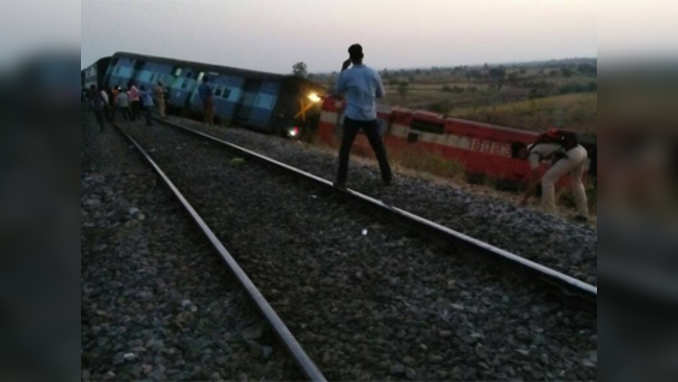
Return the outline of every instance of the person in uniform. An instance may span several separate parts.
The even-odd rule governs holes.
[[[555,185],[559,179],[570,174],[570,186],[574,196],[579,220],[584,220],[588,218],[588,201],[582,179],[588,165],[586,149],[578,143],[576,134],[557,129],[552,129],[537,137],[536,141],[528,149],[528,160],[530,164],[531,171],[528,175],[528,186],[521,201],[524,206],[539,182],[541,182],[542,190],[541,200],[543,208],[549,212],[556,212]],[[553,165],[540,177],[537,170],[542,160],[550,160]]]
[[[158,81],[156,85],[153,89],[155,101],[157,105],[158,111],[161,118],[165,118],[166,114],[165,113],[165,100],[164,96],[165,90],[162,81]]]

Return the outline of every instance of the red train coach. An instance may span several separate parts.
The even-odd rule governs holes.
[[[446,118],[439,114],[423,111],[417,111],[401,108],[383,108],[378,109],[378,118],[384,131],[384,141],[390,153],[396,153],[400,151],[417,149],[459,162],[469,174],[485,175],[494,179],[522,182],[529,171],[529,165],[526,159],[526,147],[534,141],[539,133],[523,130],[453,118]],[[340,131],[343,103],[335,98],[327,97],[323,103],[317,131],[318,138],[323,142],[330,145],[338,145],[341,137]],[[365,136],[359,133],[354,144],[362,151],[368,150],[369,144]]]

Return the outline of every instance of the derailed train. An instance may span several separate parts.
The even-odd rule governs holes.
[[[81,81],[84,89],[93,84],[99,88],[108,89],[117,86],[127,87],[134,83],[137,87],[144,86],[149,88],[161,81],[167,90],[166,99],[168,110],[181,114],[201,114],[202,104],[198,95],[198,87],[207,76],[213,91],[216,122],[227,121],[268,133],[295,135],[305,128],[317,123],[320,111],[320,101],[323,94],[323,88],[311,81],[296,76],[262,72],[131,53],[119,52],[112,56],[103,58],[83,70],[81,74]]]
[[[340,100],[324,95],[325,89],[316,83],[295,76],[275,74],[130,53],[119,52],[110,57],[103,58],[81,72],[83,88],[93,84],[106,89],[116,86],[128,87],[132,82],[149,87],[161,80],[168,91],[166,101],[169,110],[177,113],[200,115],[203,107],[197,93],[198,85],[208,75],[213,89],[216,118],[267,133],[295,136],[304,135],[335,146],[340,138],[343,104]],[[453,118],[429,112],[399,108],[380,108],[378,116],[384,135],[384,142],[390,152],[419,150],[461,163],[468,174],[486,176],[491,178],[521,183],[529,172],[529,165],[526,159],[526,147],[538,137],[536,132]],[[596,136],[579,134],[579,140],[589,153],[589,174],[595,178],[597,162]],[[364,148],[368,146],[367,140],[359,134],[355,146]]]
[[[504,185],[513,185],[524,182],[530,169],[527,159],[527,148],[539,136],[537,132],[442,116],[431,112],[401,108],[381,107],[378,111],[378,121],[383,133],[384,142],[390,152],[405,152],[412,156],[421,151],[459,162],[468,174],[475,177],[482,176],[499,180],[505,180]],[[316,134],[319,140],[331,145],[338,145],[342,121],[343,102],[328,96],[323,104],[322,111]],[[596,177],[597,155],[596,135],[584,134],[577,134],[579,142],[587,149],[589,155],[588,175]],[[359,134],[354,145],[366,149],[369,145],[365,137]],[[563,185],[568,182],[566,177],[558,184]]]

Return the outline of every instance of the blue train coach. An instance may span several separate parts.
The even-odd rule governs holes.
[[[198,88],[207,75],[212,88],[215,110],[215,118],[217,122],[230,122],[264,132],[292,136],[299,135],[303,130],[314,127],[320,114],[320,101],[324,91],[320,85],[306,79],[293,76],[255,71],[235,68],[124,52],[119,52],[110,57],[97,61],[98,86],[109,89],[116,86],[128,87],[133,83],[151,87],[161,80],[167,89],[166,102],[169,111],[177,114],[198,116],[202,115],[202,104],[198,95]],[[100,76],[103,63],[107,65],[105,74]],[[94,74],[94,69],[86,68],[84,73]]]

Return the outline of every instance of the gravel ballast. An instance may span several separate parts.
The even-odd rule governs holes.
[[[545,294],[538,285],[478,264],[469,265],[451,248],[432,243],[361,208],[334,193],[328,192],[240,157],[217,145],[158,124],[152,127],[136,124],[124,126],[126,130],[141,141],[231,251],[328,378],[332,380],[446,379],[467,380],[543,379],[594,380],[597,374],[597,341],[595,313],[578,311]],[[353,167],[351,187],[363,170],[365,178],[376,184],[378,177],[373,168]],[[334,172],[333,158],[305,157],[320,167],[324,162],[328,171]],[[403,185],[405,179],[394,190],[416,194],[417,183]],[[287,147],[288,143],[269,138],[273,146]],[[245,136],[253,133],[233,130],[226,134]],[[472,204],[472,196],[464,196]]]
[[[86,381],[148,379],[161,381],[170,380],[240,380],[257,379],[276,380],[300,378],[300,374],[272,335],[247,296],[208,242],[195,227],[174,197],[136,151],[109,125],[104,133],[99,133],[91,114],[83,114],[84,138],[81,164],[82,332],[82,379]]]
[[[387,189],[381,188],[379,170],[375,161],[358,160],[352,155],[347,186],[390,203],[401,208],[481,240],[553,268],[574,277],[595,285],[597,281],[597,232],[590,224],[580,223],[534,209],[521,207],[514,201],[489,195],[470,192],[471,187],[458,186],[400,173],[396,174],[396,185]],[[337,166],[337,154],[326,149],[240,128],[209,127],[196,121],[170,116],[168,121],[201,130],[330,180],[334,179]]]

